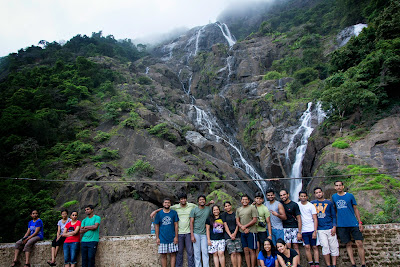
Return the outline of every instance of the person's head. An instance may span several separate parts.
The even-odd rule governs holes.
[[[308,200],[308,196],[306,191],[300,191],[299,194],[299,198],[302,203],[307,202]]]
[[[280,238],[276,241],[276,246],[278,251],[281,253],[283,253],[287,247],[286,248],[286,244],[284,240]]]
[[[266,254],[270,254],[269,253],[273,255],[276,254],[276,249],[272,241],[273,240],[267,239],[264,242],[262,252],[264,255],[265,256],[269,256]]]
[[[65,209],[61,211],[61,216],[65,221],[68,217],[68,211],[69,210]]]
[[[282,189],[280,192],[280,197],[283,202],[285,202],[289,199],[289,195],[286,189]]]
[[[273,189],[271,188],[269,189],[268,189],[266,193],[266,197],[268,201],[274,201],[275,199],[275,193]]]
[[[86,215],[90,215],[93,214],[94,210],[94,206],[92,205],[88,205],[85,207],[85,211]]]
[[[182,192],[182,194],[181,192],[178,196],[179,201],[181,205],[185,206],[187,202],[187,194]]]
[[[163,208],[166,209],[170,209],[171,203],[171,202],[170,198],[164,198],[163,201]]]
[[[39,214],[38,210],[35,209],[31,211],[31,216],[34,221],[36,219],[39,218]]]
[[[255,195],[255,201],[257,205],[261,205],[264,201],[264,197],[262,193],[261,192],[257,192]]]
[[[314,195],[316,199],[322,199],[324,198],[324,194],[321,187],[315,187],[314,190]]]
[[[205,206],[206,202],[206,198],[205,195],[199,195],[197,199],[199,207],[200,206]]]
[[[230,201],[225,201],[224,204],[224,210],[229,213],[230,212],[232,211],[232,205]]]
[[[335,189],[338,193],[342,193],[344,190],[344,185],[343,181],[337,180],[339,181],[337,181],[334,183]]]
[[[78,217],[78,212],[76,211],[72,211],[70,217],[72,221],[76,221]]]
[[[212,213],[216,219],[217,216],[218,218],[220,214],[220,210],[219,206],[215,205],[213,205],[212,208]]]
[[[245,196],[244,194],[241,198],[241,202],[243,206],[248,206],[250,201],[250,200],[249,196],[245,194]]]

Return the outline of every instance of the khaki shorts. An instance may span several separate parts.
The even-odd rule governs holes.
[[[26,244],[23,244],[23,240],[21,239],[17,241],[15,245],[15,249],[19,250],[23,250],[25,252],[31,252],[35,243],[41,240],[40,237],[36,236],[27,241]]]

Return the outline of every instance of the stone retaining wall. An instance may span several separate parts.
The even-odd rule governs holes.
[[[96,258],[96,266],[126,266],[137,267],[160,266],[160,261],[157,252],[157,248],[154,235],[134,235],[136,236],[101,237]],[[367,266],[372,267],[381,267],[400,266],[400,224],[386,224],[382,225],[366,225],[364,233],[364,244],[366,252]],[[50,259],[50,253],[51,241],[44,241],[37,243],[32,254],[31,266],[48,266],[46,261]],[[10,266],[14,253],[14,244],[10,243],[8,244],[0,244],[0,266]],[[350,266],[345,247],[341,245],[340,250],[340,256],[338,259],[338,266]],[[63,266],[63,257],[62,250],[57,259],[57,266]],[[301,248],[301,257],[303,266],[307,266],[303,248]],[[356,245],[354,246],[355,256],[359,265]],[[229,255],[226,255],[227,262],[227,266],[230,266]],[[23,262],[24,256],[21,252],[20,261]],[[213,266],[211,257],[209,266]],[[322,254],[320,261],[323,262]],[[245,265],[243,256],[243,266]],[[80,261],[77,265],[80,266]],[[321,266],[326,266],[322,263]]]

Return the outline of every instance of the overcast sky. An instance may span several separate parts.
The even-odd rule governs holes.
[[[62,0],[0,0],[0,56],[4,56],[12,52],[16,52],[21,48],[25,48],[32,45],[37,45],[40,40],[53,41],[68,40],[78,34],[85,34],[89,36],[94,32],[103,31],[103,35],[111,34],[117,39],[131,38],[130,39],[142,38],[149,34],[166,33],[176,28],[185,26],[189,28],[213,22],[224,9],[238,0],[130,0]],[[239,2],[252,2],[249,0],[243,0]]]

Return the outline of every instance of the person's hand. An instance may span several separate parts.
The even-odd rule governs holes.
[[[360,232],[364,232],[363,231],[364,228],[362,224],[359,224],[359,228]]]
[[[245,231],[246,227],[243,225],[240,226],[240,227],[242,231]]]
[[[208,240],[208,246],[212,246],[211,240]]]
[[[178,244],[178,237],[175,237],[173,242],[174,244]]]
[[[250,232],[248,228],[245,228],[244,233],[247,234]]]
[[[317,237],[317,231],[314,231],[312,235],[312,239],[316,239]]]
[[[331,235],[334,236],[336,235],[336,227],[333,227],[331,230]]]
[[[231,239],[231,240],[235,240],[236,238],[236,234],[232,234],[230,235]]]
[[[271,240],[272,240],[272,236],[269,235],[267,238]]]
[[[160,245],[160,239],[158,237],[156,240],[157,245]]]
[[[297,239],[300,241],[302,241],[302,234],[300,233],[297,234]]]
[[[26,244],[28,240],[28,238],[25,239],[21,242],[24,244]]]
[[[195,239],[194,235],[191,235],[191,239],[192,243],[196,243],[196,239]]]
[[[276,216],[280,215],[275,211],[270,210],[270,213],[275,216]]]

